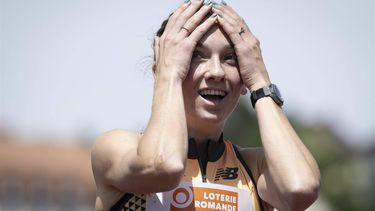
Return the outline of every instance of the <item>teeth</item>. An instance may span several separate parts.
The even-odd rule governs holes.
[[[200,94],[203,95],[213,95],[226,96],[226,93],[223,91],[217,90],[208,89],[200,91]]]

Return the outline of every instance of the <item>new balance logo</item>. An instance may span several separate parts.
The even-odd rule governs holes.
[[[238,168],[236,167],[233,168],[227,167],[223,168],[221,168],[217,169],[214,181],[218,181],[220,178],[226,180],[232,180],[237,178],[238,176]]]

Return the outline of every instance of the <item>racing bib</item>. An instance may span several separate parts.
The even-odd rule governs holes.
[[[159,193],[147,194],[146,206],[146,210],[155,211],[206,211],[210,210],[241,211],[252,211],[252,204],[249,191],[230,186],[215,184],[196,182],[181,182],[178,187],[171,191]]]

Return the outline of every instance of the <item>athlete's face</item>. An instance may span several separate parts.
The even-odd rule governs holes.
[[[183,84],[183,91],[185,107],[188,123],[193,124],[205,122],[206,123],[212,123],[222,125],[236,106],[242,89],[244,88],[240,75],[234,50],[229,39],[217,25],[212,27],[200,41],[193,54],[190,70]]]

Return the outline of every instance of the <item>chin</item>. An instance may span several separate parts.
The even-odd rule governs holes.
[[[208,111],[204,110],[206,111],[202,111],[198,112],[194,115],[194,119],[196,123],[202,124],[219,125],[217,126],[224,124],[224,123],[226,119],[224,114],[223,113]]]

